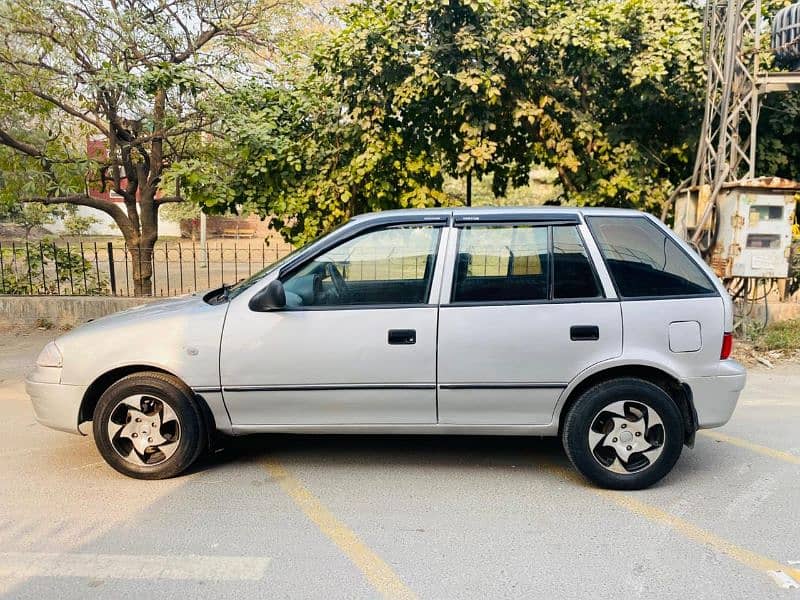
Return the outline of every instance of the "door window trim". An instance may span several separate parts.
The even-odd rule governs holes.
[[[457,219],[451,228],[454,232],[452,245],[445,259],[449,267],[444,274],[445,278],[442,288],[440,307],[455,307],[504,306],[547,305],[614,302],[619,302],[618,298],[608,294],[608,288],[599,268],[595,257],[582,230],[585,226],[576,215],[549,215],[545,218],[512,218],[508,216],[502,219],[471,219],[467,218]],[[550,262],[548,288],[548,298],[531,300],[509,300],[453,301],[455,289],[455,266],[463,229],[467,227],[482,227],[518,226],[546,227],[548,254]],[[553,240],[553,228],[562,226],[575,228],[582,243],[600,295],[596,297],[580,298],[553,298],[554,291]]]

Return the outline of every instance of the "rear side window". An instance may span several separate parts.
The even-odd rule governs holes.
[[[485,226],[465,227],[460,231],[458,253],[452,298],[453,302],[489,302],[546,300],[549,296],[549,277],[548,226],[519,225],[515,226]]]
[[[554,276],[553,280],[554,290],[553,299],[565,299],[594,298],[602,296],[601,289],[581,238],[575,226],[560,226],[553,228],[553,260]]]
[[[589,217],[587,220],[607,264],[620,296],[625,298],[716,295],[716,289],[703,271],[687,253],[650,221],[642,217]]]

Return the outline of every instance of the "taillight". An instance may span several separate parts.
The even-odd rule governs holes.
[[[723,334],[722,346],[721,348],[720,359],[726,359],[730,357],[732,351],[733,343],[733,334],[728,332]]]

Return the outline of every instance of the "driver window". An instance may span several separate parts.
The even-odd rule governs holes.
[[[317,257],[283,282],[289,307],[400,304],[420,304],[427,303],[439,237],[440,227],[427,226],[400,226],[370,231],[346,242]]]

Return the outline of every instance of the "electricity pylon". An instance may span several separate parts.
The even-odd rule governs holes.
[[[703,44],[706,59],[707,87],[705,111],[691,184],[698,193],[708,193],[708,199],[703,212],[698,218],[695,231],[690,241],[697,246],[703,235],[709,235],[708,246],[713,245],[713,228],[705,227],[712,217],[723,185],[755,176],[757,132],[761,95],[769,92],[786,91],[800,88],[800,72],[760,72],[761,38],[765,31],[761,0],[708,0],[705,6]]]

